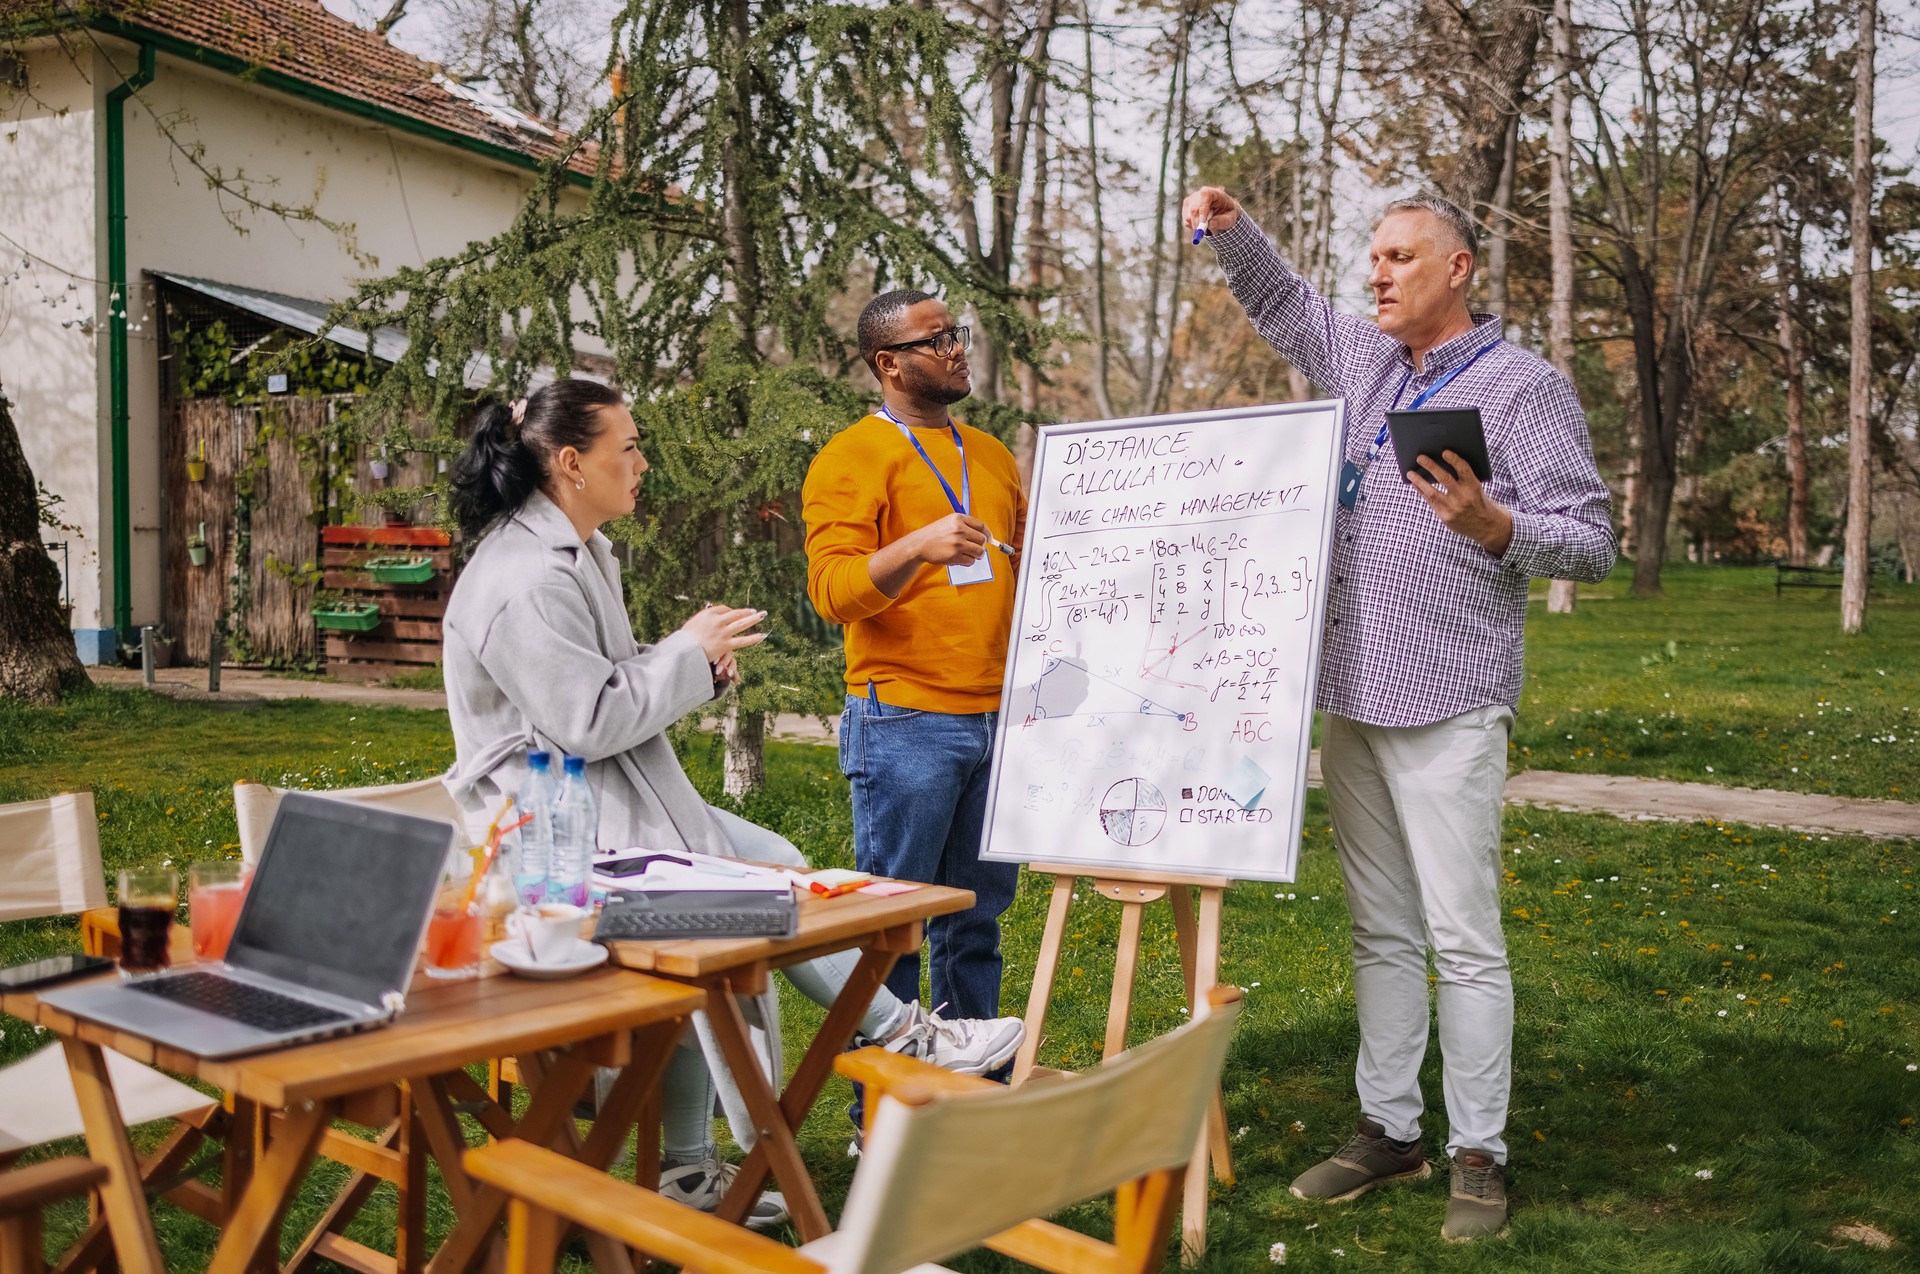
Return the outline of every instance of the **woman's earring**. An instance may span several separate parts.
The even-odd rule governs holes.
[[[576,481],[576,489],[584,490],[586,484],[583,479],[581,479]]]

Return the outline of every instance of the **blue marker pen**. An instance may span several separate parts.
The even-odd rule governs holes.
[[[1202,221],[1194,230],[1193,237],[1191,242],[1193,246],[1198,246],[1208,231],[1206,222]]]

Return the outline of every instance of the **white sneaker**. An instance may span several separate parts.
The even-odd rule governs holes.
[[[937,1011],[928,1012],[915,1002],[909,1005],[906,1024],[883,1046],[887,1051],[921,1059],[959,1074],[982,1075],[1007,1063],[1015,1054],[1024,1038],[1024,1024],[1019,1018],[1005,1017],[990,1019],[943,1019]]]
[[[716,1156],[684,1165],[663,1167],[658,1192],[661,1196],[708,1213],[716,1210],[739,1171],[738,1165],[722,1161]],[[789,1215],[782,1193],[768,1190],[763,1192],[753,1205],[745,1221],[746,1227],[757,1230],[770,1229],[785,1222]]]

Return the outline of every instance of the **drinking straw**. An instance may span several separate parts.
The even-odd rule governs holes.
[[[490,831],[484,850],[485,858],[471,875],[460,903],[460,909],[464,910],[471,903],[479,885],[490,869],[497,856],[499,845],[506,835],[532,821],[533,815],[527,814],[517,821],[503,828],[496,826]]]

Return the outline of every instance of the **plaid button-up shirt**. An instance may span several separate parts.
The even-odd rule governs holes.
[[[1609,491],[1597,473],[1583,412],[1572,384],[1545,359],[1502,340],[1500,322],[1491,315],[1474,315],[1474,329],[1429,351],[1416,373],[1407,348],[1364,319],[1338,313],[1284,262],[1259,228],[1243,214],[1232,227],[1210,237],[1231,289],[1261,336],[1315,382],[1346,401],[1344,456],[1364,464],[1385,416],[1486,350],[1423,407],[1479,407],[1492,471],[1485,491],[1513,516],[1512,542],[1500,557],[1448,529],[1398,470],[1390,439],[1366,471],[1355,510],[1337,509],[1317,708],[1377,726],[1406,727],[1434,723],[1489,704],[1517,705],[1523,678],[1523,637],[1529,577],[1603,580],[1616,560]]]

